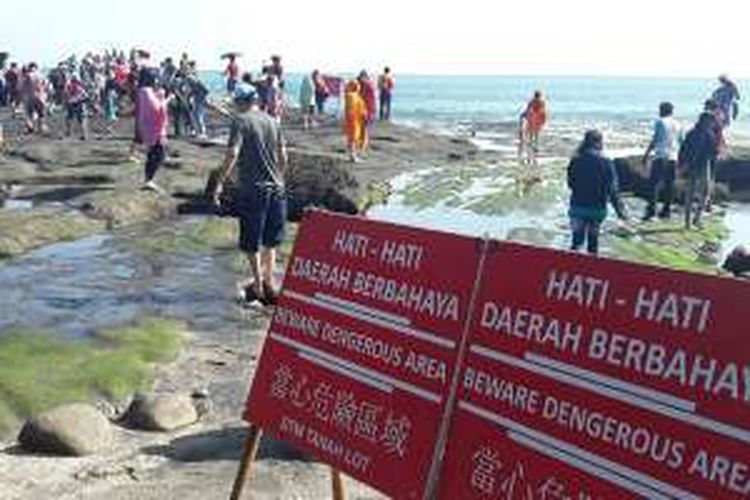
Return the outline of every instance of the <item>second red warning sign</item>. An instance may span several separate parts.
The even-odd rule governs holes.
[[[439,489],[440,499],[561,499],[660,498],[664,499],[745,498],[750,494],[750,344],[746,340],[746,310],[750,300],[750,287],[740,281],[690,274],[512,244],[501,244],[488,254],[471,326]]]

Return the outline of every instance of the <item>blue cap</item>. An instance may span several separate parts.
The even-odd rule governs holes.
[[[255,89],[250,85],[244,82],[237,85],[233,94],[233,98],[234,102],[239,103],[251,103],[255,101],[257,96]]]

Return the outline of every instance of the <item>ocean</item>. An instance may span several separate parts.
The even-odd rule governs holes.
[[[659,78],[558,76],[449,76],[396,75],[397,81],[393,104],[394,122],[460,134],[473,134],[481,144],[490,148],[504,145],[507,139],[507,129],[515,123],[534,90],[539,89],[545,94],[550,112],[549,132],[554,133],[581,133],[588,128],[599,128],[618,152],[642,147],[649,139],[650,130],[660,102],[669,101],[675,105],[675,116],[688,127],[694,122],[717,83],[711,79],[671,79]],[[732,128],[729,136],[743,142],[750,141],[750,115],[742,113]],[[289,74],[287,78],[287,100],[294,106],[302,74]],[[221,73],[212,72],[203,74],[210,86],[219,93],[223,87]],[[340,111],[340,104],[332,100],[328,105],[329,111]],[[740,94],[745,93],[740,81]]]

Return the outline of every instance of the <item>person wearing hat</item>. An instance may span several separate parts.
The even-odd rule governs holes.
[[[237,284],[241,298],[250,301],[257,300],[266,305],[274,305],[277,294],[274,273],[276,266],[276,248],[283,242],[287,212],[284,183],[284,173],[287,163],[286,147],[278,122],[259,109],[257,94],[251,85],[240,83],[232,96],[236,112],[232,122],[228,144],[224,160],[220,168],[213,194],[214,202],[218,205],[225,181],[236,169],[236,205],[239,221],[239,248],[247,254],[251,276]]]

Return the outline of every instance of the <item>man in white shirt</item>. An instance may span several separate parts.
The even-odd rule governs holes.
[[[674,190],[677,162],[680,145],[682,138],[682,132],[680,124],[672,117],[674,110],[673,104],[669,102],[662,102],[659,108],[659,119],[655,121],[653,137],[643,157],[644,165],[653,151],[654,155],[651,163],[650,182],[651,190],[647,208],[643,218],[644,222],[650,220],[656,215],[656,206],[661,197],[663,201],[662,210],[658,213],[659,218],[669,219],[671,212],[671,206],[674,196]]]

